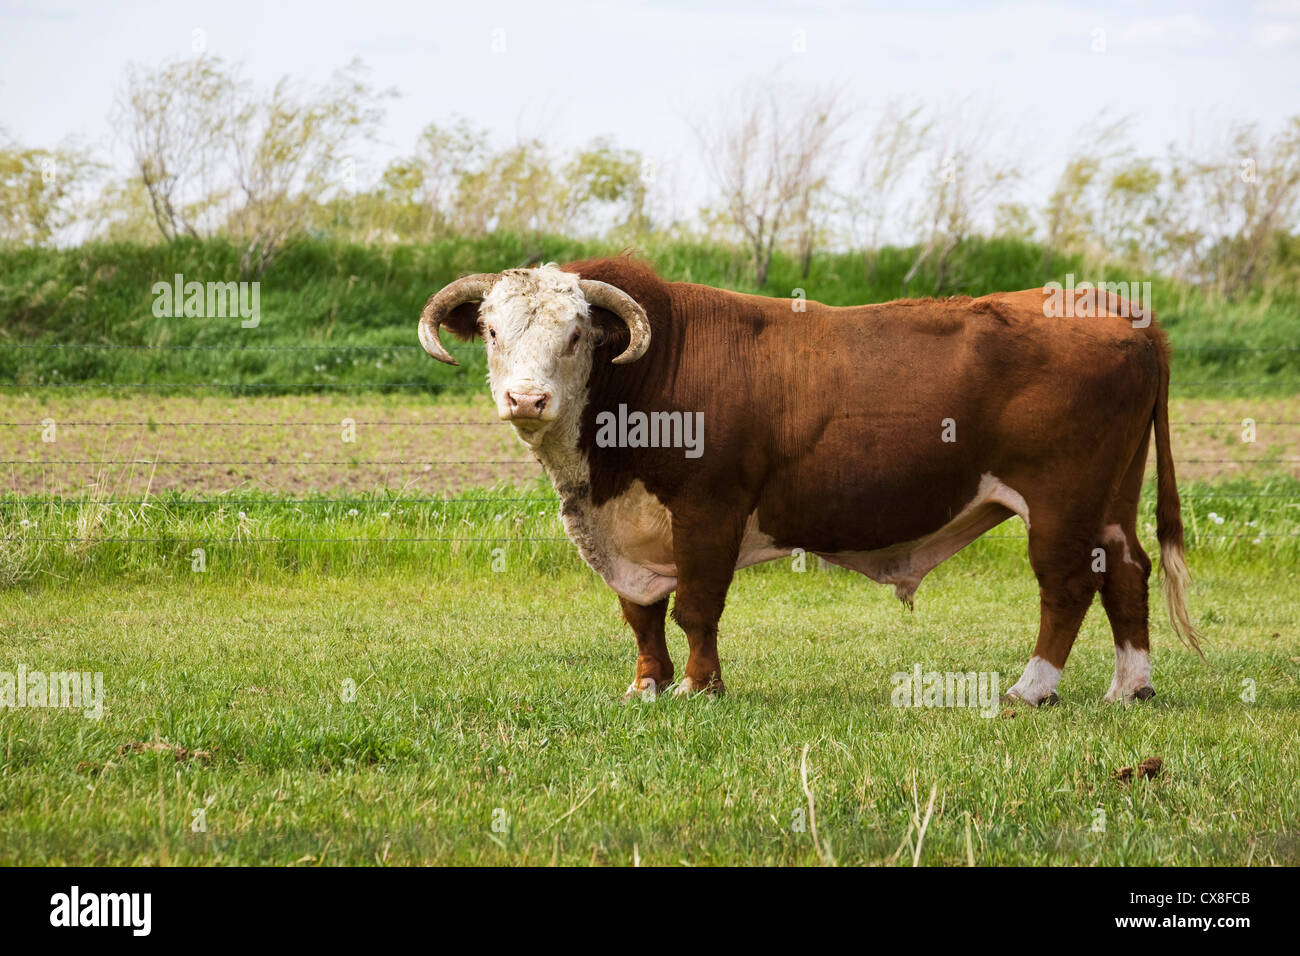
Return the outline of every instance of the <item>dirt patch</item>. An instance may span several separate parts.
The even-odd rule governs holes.
[[[1175,399],[1170,403],[1171,437],[1179,480],[1218,480],[1235,478],[1300,477],[1300,397],[1283,398]],[[1147,475],[1155,474],[1154,442],[1148,458]]]
[[[453,403],[409,396],[351,398],[344,396],[206,397],[110,396],[79,399],[75,396],[7,396],[0,398],[0,465],[6,491],[32,495],[132,498],[177,488],[205,496],[224,493],[343,494],[387,489],[439,496],[493,484],[528,485],[542,475],[541,467],[508,425],[498,421],[487,396]],[[1170,411],[1180,481],[1233,478],[1300,477],[1300,397],[1277,399],[1176,399]],[[1250,436],[1246,418],[1254,422],[1254,442],[1242,441]],[[1155,471],[1153,450],[1147,473]]]
[[[1115,771],[1113,777],[1118,781],[1124,783],[1130,782],[1136,779],[1156,779],[1163,774],[1163,759],[1157,756],[1148,758],[1140,762],[1136,767],[1126,766]]]
[[[137,741],[119,745],[117,749],[118,756],[123,756],[129,753],[163,753],[172,755],[178,762],[193,759],[206,761],[211,759],[211,752],[203,750],[191,750],[161,741]]]
[[[260,398],[175,398],[150,396],[96,398],[85,401],[12,397],[0,401],[0,466],[6,490],[32,495],[132,498],[169,490],[186,490],[203,496],[227,493],[340,494],[399,489],[409,494],[441,495],[498,483],[529,484],[542,469],[510,427],[496,419],[490,403],[434,404],[428,401],[373,398],[358,402],[339,397],[299,396]]]

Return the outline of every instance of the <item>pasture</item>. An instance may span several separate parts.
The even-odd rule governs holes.
[[[0,715],[0,861],[33,863],[510,864],[1191,864],[1296,863],[1300,719],[1297,564],[1300,536],[1294,426],[1262,426],[1257,444],[1241,444],[1237,422],[1249,410],[1262,422],[1300,422],[1300,402],[1175,399],[1173,413],[1195,586],[1191,604],[1206,633],[1207,664],[1176,643],[1153,594],[1154,700],[1139,706],[1102,705],[1114,658],[1105,616],[1094,606],[1068,664],[1055,709],[892,707],[895,672],[996,672],[1004,691],[1017,678],[1033,644],[1038,599],[1018,520],[1008,522],[937,570],[922,587],[913,613],[865,577],[785,560],[738,573],[722,624],[728,696],[621,705],[635,646],[610,593],[561,537],[553,491],[485,402],[375,395],[368,398],[50,397],[40,394],[5,397],[1,437],[4,460],[93,461],[94,465],[7,466],[0,628],[5,667],[103,672],[103,718],[64,709],[11,709]],[[1157,755],[1164,766],[1156,779],[1116,780],[1115,773]],[[56,444],[39,444],[41,418],[67,423]],[[356,442],[342,443],[341,418],[357,421]],[[686,643],[674,626],[669,641],[680,667]]]
[[[506,236],[387,249],[297,243],[264,276],[261,326],[151,314],[148,291],[157,277],[230,275],[237,254],[222,242],[13,251],[0,257],[0,309],[7,318],[0,355],[0,673],[74,671],[103,674],[101,719],[65,707],[0,709],[0,863],[273,864],[1259,864],[1300,862],[1299,798],[1300,402],[1292,307],[1263,300],[1220,309],[1163,286],[1156,305],[1177,346],[1171,415],[1193,579],[1190,608],[1205,630],[1206,663],[1178,644],[1153,594],[1154,700],[1139,706],[1102,705],[1114,659],[1109,628],[1095,604],[1064,673],[1057,708],[893,707],[895,673],[978,672],[1010,687],[1032,649],[1039,607],[1019,520],[1008,521],[930,575],[912,612],[867,578],[786,560],[739,572],[721,625],[726,697],[620,704],[636,653],[613,596],[562,537],[554,491],[508,427],[492,419],[474,346],[460,346],[461,369],[434,364],[415,344],[414,320],[425,295],[460,270],[528,260],[535,251]],[[825,255],[807,279],[778,254],[770,287],[800,287],[827,303],[894,298],[911,255],[885,248],[865,271],[858,255]],[[959,259],[956,292],[1028,287],[1045,279],[1041,249],[1012,241],[971,241]],[[745,289],[726,249],[670,244],[648,252],[666,275]],[[601,250],[557,239],[544,258],[565,260]],[[1115,774],[1159,756],[1160,775],[1124,781]],[[1150,489],[1141,521],[1147,550],[1155,552]],[[668,642],[680,668],[686,642],[673,624]]]
[[[1066,929],[1239,929],[1268,922],[1261,869],[1300,865],[1300,112],[1294,107],[1300,0],[1138,15],[1072,3],[953,4],[637,5],[438,4],[351,10],[340,4],[188,4],[122,18],[36,0],[2,13],[9,97],[0,132],[0,867],[16,868],[9,923],[144,936],[193,931],[194,904],[239,894],[232,934],[333,891],[277,868],[342,867],[1053,867],[1075,912]],[[997,871],[959,899],[975,920],[1022,918]],[[359,875],[386,922],[426,899],[367,870]],[[1082,867],[1199,868],[1179,883]],[[250,892],[249,866],[269,867],[270,892]],[[892,896],[930,903],[912,882]]]

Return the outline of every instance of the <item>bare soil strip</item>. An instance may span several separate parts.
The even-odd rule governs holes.
[[[212,397],[107,396],[0,396],[0,488],[14,494],[129,499],[168,490],[186,490],[196,494],[351,494],[381,490],[432,496],[499,484],[530,486],[543,472],[509,426],[498,421],[487,399],[451,403],[411,396],[352,398],[346,396]],[[1300,476],[1300,397],[1260,399],[1174,399],[1171,411],[1179,480]],[[1255,442],[1247,442],[1246,418],[1255,422]],[[349,442],[345,419],[355,423],[355,438]]]

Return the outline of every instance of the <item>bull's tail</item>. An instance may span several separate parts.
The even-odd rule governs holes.
[[[1170,349],[1162,334],[1157,341],[1160,348],[1161,376],[1152,420],[1156,451],[1157,487],[1157,538],[1160,545],[1160,577],[1172,628],[1180,640],[1192,648],[1204,659],[1200,644],[1200,634],[1190,617],[1186,602],[1186,594],[1190,580],[1185,558],[1184,532],[1170,439],[1168,404],[1170,373]]]

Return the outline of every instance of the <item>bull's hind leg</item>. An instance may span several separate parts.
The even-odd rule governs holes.
[[[1113,631],[1116,657],[1113,683],[1104,698],[1107,702],[1150,699],[1155,694],[1150,678],[1148,587],[1152,563],[1140,544],[1136,531],[1139,498],[1148,443],[1144,440],[1128,469],[1116,496],[1108,506],[1101,539],[1106,555],[1106,568],[1102,575],[1101,599]]]
[[[1076,508],[1069,517],[1038,513],[1030,503],[1029,558],[1039,583],[1040,597],[1040,626],[1034,651],[1021,678],[1007,693],[1008,697],[1036,705],[1057,702],[1057,683],[1084,618],[1099,585],[1091,560],[1101,508],[1091,512],[1093,518],[1088,520],[1089,508]]]
[[[1134,525],[1110,524],[1104,529],[1103,538],[1107,561],[1101,592],[1102,601],[1113,631],[1115,646],[1115,665],[1113,681],[1104,699],[1109,702],[1124,700],[1146,700],[1156,695],[1151,680],[1148,620],[1148,584],[1151,568],[1150,559],[1139,545]]]
[[[624,620],[632,627],[637,641],[638,651],[636,670],[634,680],[624,696],[625,701],[640,697],[653,700],[658,692],[670,684],[674,673],[674,667],[666,644],[665,623],[668,601],[667,597],[646,607],[620,597]]]

